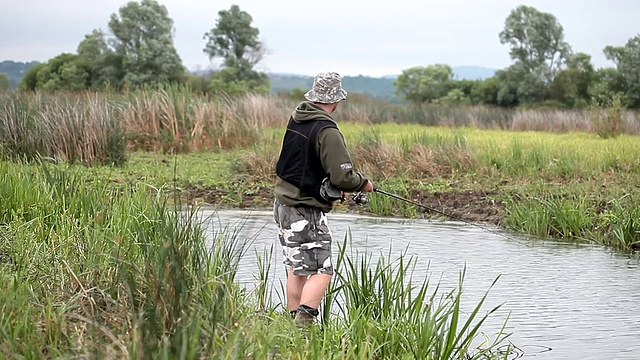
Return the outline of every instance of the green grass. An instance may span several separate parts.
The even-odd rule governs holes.
[[[460,309],[463,278],[462,272],[459,288],[444,293],[424,282],[412,282],[413,258],[404,255],[395,260],[384,256],[374,263],[367,254],[348,252],[349,236],[342,241],[333,284],[323,308],[327,309],[320,325],[305,332],[300,330],[279,303],[273,304],[270,295],[277,291],[269,283],[272,248],[258,256],[257,280],[261,280],[253,293],[237,285],[235,278],[239,261],[247,250],[236,236],[238,228],[214,229],[213,239],[205,239],[203,223],[190,209],[174,207],[165,194],[141,182],[114,187],[107,178],[85,176],[86,169],[44,163],[26,165],[2,162],[0,166],[0,260],[0,309],[0,352],[6,358],[70,358],[237,359],[278,357],[293,359],[380,359],[501,358],[508,334],[482,334],[484,320],[496,310],[483,310],[484,298],[479,299],[472,313],[463,316]]]
[[[341,125],[357,168],[363,170],[379,188],[406,197],[419,193],[426,197],[444,193],[459,194],[461,200],[453,204],[457,209],[436,208],[441,210],[465,212],[464,194],[476,191],[492,193],[491,200],[503,202],[505,213],[500,225],[519,232],[602,244],[626,251],[638,250],[638,237],[633,219],[625,220],[639,208],[634,199],[640,196],[640,148],[636,145],[640,140],[637,136],[623,135],[614,139],[603,139],[592,133],[565,133],[515,132],[469,128],[445,128],[414,125],[386,124],[368,126],[346,123]],[[190,203],[205,201],[216,206],[249,207],[269,207],[272,201],[272,191],[275,178],[274,169],[282,136],[282,129],[265,129],[259,141],[246,148],[212,152],[197,152],[176,155],[138,151],[129,153],[127,163],[121,166],[98,166],[88,167],[58,164],[60,168],[77,169],[83,176],[96,179],[107,178],[115,189],[145,183],[158,189],[188,191],[191,196]],[[369,206],[358,209],[371,214],[408,217],[425,216],[415,206],[372,194]],[[619,211],[613,212],[606,206],[616,200]],[[337,210],[347,210],[346,204],[338,204]]]
[[[617,169],[633,173],[640,173],[640,149],[637,145],[639,136],[623,135],[616,139],[603,140],[595,134],[583,133],[516,132],[500,130],[484,130],[473,128],[459,128],[429,127],[401,124],[383,124],[366,127],[356,124],[340,124],[348,144],[354,146],[373,137],[380,143],[397,144],[405,153],[412,147],[418,144],[445,152],[452,152],[456,149],[465,149],[475,156],[473,167],[484,169],[496,168],[508,175],[533,175],[545,170],[551,175],[578,176],[591,173],[595,174]]]
[[[2,125],[14,130],[0,132],[0,155],[9,160],[0,162],[0,337],[0,351],[5,357],[46,358],[80,357],[185,359],[200,358],[236,359],[279,357],[295,359],[466,358],[504,358],[505,334],[482,334],[482,324],[496,310],[482,311],[484,297],[464,320],[460,308],[464,272],[458,288],[444,293],[427,283],[412,283],[412,257],[393,259],[383,256],[375,263],[369,254],[347,252],[348,238],[341,244],[337,272],[324,308],[322,326],[305,333],[298,330],[282,308],[269,300],[277,291],[266,282],[271,271],[268,251],[259,255],[256,291],[248,293],[234,282],[238,260],[247,249],[236,246],[235,229],[221,229],[210,243],[203,235],[202,225],[184,205],[204,201],[221,206],[268,206],[272,203],[273,167],[279,150],[286,113],[264,99],[243,99],[244,103],[195,103],[179,89],[168,89],[165,93],[131,97],[129,102],[104,103],[104,98],[55,97],[1,98]],[[503,202],[506,211],[501,225],[520,232],[597,243],[627,252],[640,250],[640,169],[639,136],[625,135],[605,140],[590,132],[522,132],[383,123],[373,125],[340,123],[357,168],[365,171],[380,188],[407,198],[449,193],[460,196],[455,210],[465,210],[466,193],[480,190],[492,193],[491,200]],[[371,194],[369,205],[359,211],[409,217],[424,216],[414,206]],[[126,108],[123,117],[129,145],[136,149],[149,148],[158,152],[124,151],[120,123],[114,121],[112,104]],[[425,122],[423,115],[412,109],[409,122]],[[96,121],[87,135],[84,120]],[[441,116],[430,112],[429,125]]]
[[[545,113],[549,120],[560,115],[563,132],[507,131],[509,119],[500,117],[499,113],[476,108],[445,109],[394,109],[408,116],[404,121],[391,113],[377,114],[379,120],[374,121],[355,104],[340,109],[336,114],[357,168],[363,171],[386,190],[405,196],[435,196],[438,192],[461,195],[447,209],[462,213],[475,206],[464,193],[490,192],[491,200],[506,204],[500,224],[519,231],[577,240],[594,241],[628,251],[638,250],[635,222],[625,221],[627,213],[636,213],[638,206],[631,200],[640,196],[640,150],[638,132],[628,131],[617,137],[603,139],[585,125],[581,114]],[[189,191],[188,203],[205,202],[218,206],[253,207],[268,206],[271,202],[275,165],[282,139],[283,129],[291,103],[277,98],[250,97],[226,101],[211,101],[205,98],[192,98],[186,89],[170,87],[122,94],[12,94],[0,97],[1,118],[0,155],[11,160],[42,158],[57,162],[62,169],[74,162],[83,176],[111,179],[110,188],[124,188],[143,183],[159,189]],[[366,211],[381,215],[422,216],[413,206],[373,197]],[[528,111],[517,115],[518,129],[527,129],[523,122],[539,113]],[[606,213],[603,205],[617,199],[623,211]],[[502,125],[490,127],[489,116]],[[460,121],[465,113],[476,121]],[[638,119],[629,113],[628,126]],[[564,125],[579,124],[573,131]],[[424,126],[443,122],[444,126]],[[343,117],[355,122],[340,122]]]

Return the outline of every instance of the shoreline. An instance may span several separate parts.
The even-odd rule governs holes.
[[[445,216],[436,212],[441,212],[448,215],[448,220],[461,220],[469,222],[491,224],[499,226],[504,224],[505,206],[502,201],[493,199],[499,192],[481,191],[477,190],[442,192],[431,193],[425,190],[412,190],[406,198],[438,211],[433,213],[424,208],[413,205],[421,218],[440,218]],[[187,195],[187,203],[202,202],[214,207],[222,207],[230,209],[238,209],[255,208],[265,210],[270,210],[273,202],[273,189],[269,187],[261,187],[251,194],[243,193],[241,202],[228,201],[229,193],[217,188],[202,188],[188,187],[183,190]],[[336,202],[332,213],[339,212],[351,213],[356,212],[368,215],[383,216],[364,205],[358,205],[349,199],[342,202]],[[408,217],[401,214],[397,206],[402,201],[393,199],[391,215],[404,218]],[[386,196],[382,194],[368,194],[370,199],[374,196]]]

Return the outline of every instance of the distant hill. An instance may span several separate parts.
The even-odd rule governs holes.
[[[484,67],[476,66],[457,66],[451,68],[454,74],[454,78],[458,80],[482,80],[491,77],[495,75],[496,69]],[[381,78],[388,79],[396,79],[399,74],[385,75]]]
[[[33,66],[39,64],[39,62],[35,61],[25,63],[21,62],[15,62],[10,60],[0,62],[0,73],[5,73],[8,75],[11,85],[14,89],[17,88],[17,85],[28,69]]]
[[[348,92],[365,94],[377,98],[381,98],[390,101],[398,101],[395,92],[394,80],[381,78],[371,77],[361,75],[359,76],[343,76],[343,86]],[[287,92],[297,88],[306,90],[311,88],[313,81],[313,77],[293,74],[268,74],[270,79],[272,93]]]
[[[361,76],[343,76],[343,85],[349,92],[366,94],[375,98],[381,98],[391,102],[396,102],[398,99],[395,93],[395,87],[394,82],[398,75],[390,75],[379,77]],[[296,89],[309,89],[312,85],[313,77],[293,74],[270,73],[271,89],[272,93],[276,93]],[[496,70],[490,68],[475,66],[460,66],[452,68],[454,75],[457,80],[481,80],[493,76]]]
[[[379,77],[373,77],[361,75],[357,76],[347,76],[343,77],[343,85],[349,92],[366,94],[372,97],[384,99],[391,102],[398,101],[395,91],[394,82],[398,74]],[[311,76],[283,73],[269,73],[272,93],[287,92],[296,89],[309,89],[312,85],[313,77]],[[464,79],[473,80],[484,79],[493,76],[497,70],[478,66],[458,66],[452,68],[456,79],[460,80]],[[0,72],[7,73],[10,79],[11,85],[15,88],[26,71],[32,66],[39,63],[35,61],[25,63],[10,61],[2,61],[0,64]],[[192,72],[198,76],[207,72],[203,70],[197,71]]]
[[[271,85],[271,92],[274,93],[283,92],[287,92],[297,88],[300,89],[308,89],[312,86],[313,78],[314,77],[295,74],[268,73]]]

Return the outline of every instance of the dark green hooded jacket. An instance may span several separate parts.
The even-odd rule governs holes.
[[[354,171],[351,157],[346,147],[344,138],[337,127],[326,127],[319,132],[317,136],[316,152],[319,156],[322,166],[329,177],[332,184],[341,190],[347,192],[357,192],[367,183],[367,178],[361,173]],[[334,206],[319,201],[309,194],[302,193],[296,186],[278,178],[275,189],[275,197],[281,204],[292,206],[304,206],[320,208],[327,213]],[[292,115],[293,120],[297,122],[304,122],[322,120],[335,122],[331,115],[310,101],[304,101],[298,105]]]

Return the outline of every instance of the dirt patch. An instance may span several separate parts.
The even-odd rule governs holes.
[[[503,202],[499,200],[495,200],[498,194],[497,192],[471,191],[447,192],[438,192],[431,194],[425,191],[417,191],[415,190],[410,192],[413,200],[418,202],[427,207],[463,220],[475,222],[487,222],[495,224],[500,224],[504,217],[504,206]],[[430,212],[428,210],[421,208],[421,213]],[[434,215],[441,216],[441,214],[434,213]]]
[[[498,192],[474,191],[459,191],[430,193],[424,190],[412,190],[407,198],[423,205],[417,209],[420,215],[424,217],[446,217],[450,220],[455,218],[473,222],[483,222],[499,225],[503,221],[505,212],[503,202],[497,199]],[[192,203],[196,200],[215,206],[224,207],[250,208],[260,208],[269,209],[273,201],[273,188],[263,186],[248,192],[234,192],[222,189],[188,187],[184,189],[187,193],[188,202]],[[358,209],[357,205],[349,200],[346,207],[340,206],[349,212]],[[359,208],[359,211],[366,210],[366,208]],[[437,210],[431,211],[425,208]]]
[[[273,202],[273,188],[261,186],[249,192],[246,191],[238,192],[215,188],[202,188],[188,187],[183,190],[187,193],[188,202],[201,201],[214,206],[225,206],[241,208],[267,208],[271,206]]]

